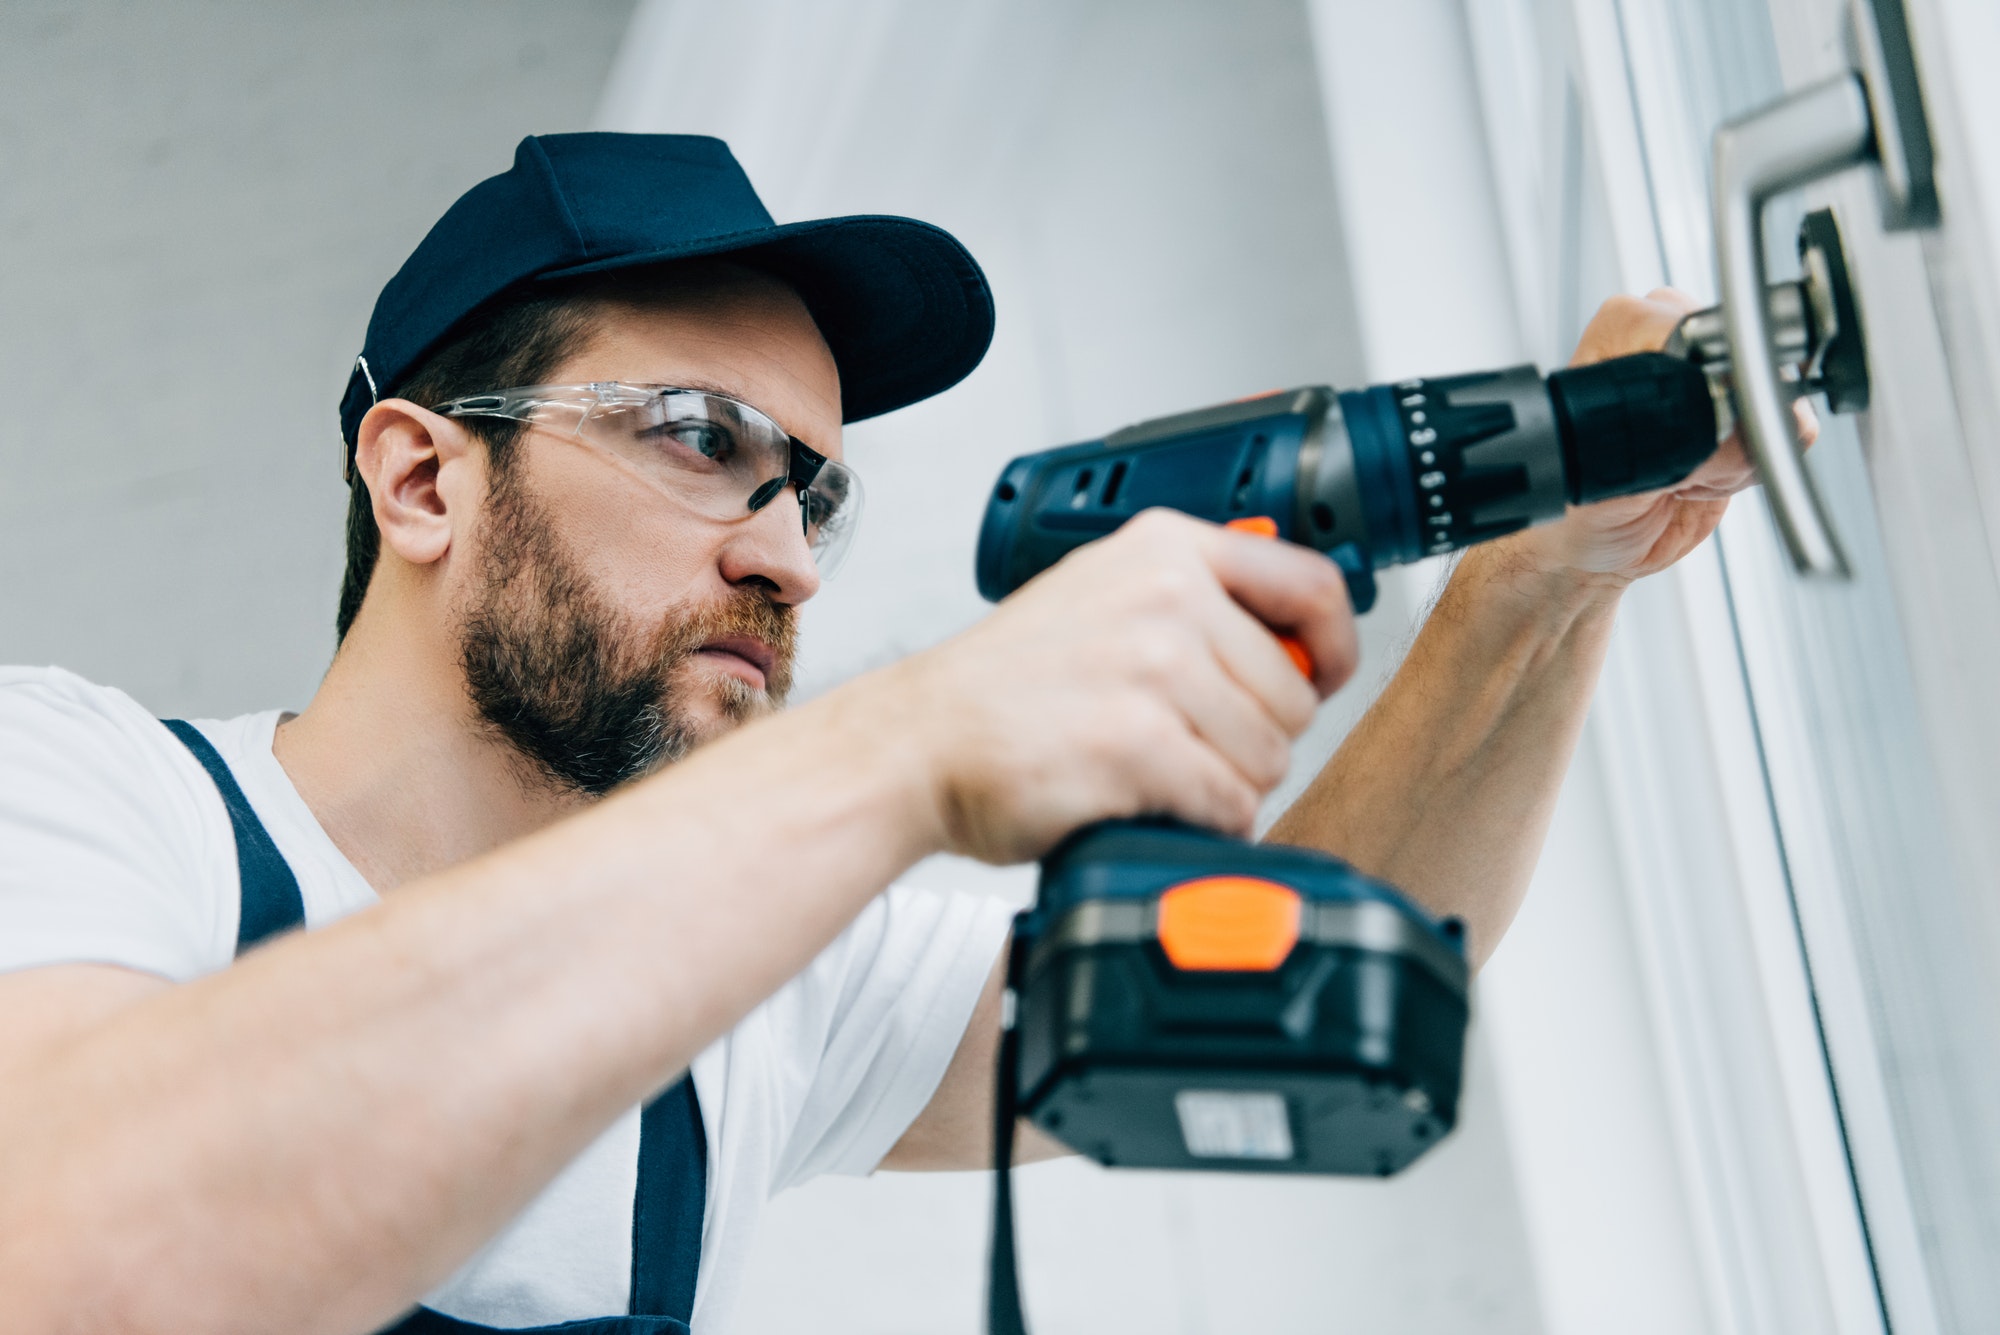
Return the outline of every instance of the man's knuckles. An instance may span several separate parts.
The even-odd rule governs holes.
[[[1617,294],[1605,300],[1591,319],[1582,338],[1585,344],[1591,343],[1593,333],[1599,343],[1621,342],[1632,331],[1647,329],[1670,315],[1661,305],[1649,299],[1626,294]]]
[[[1198,645],[1186,629],[1169,620],[1149,619],[1114,638],[1114,650],[1122,661],[1131,680],[1160,694],[1170,693],[1200,667]]]
[[[1237,762],[1246,777],[1260,793],[1269,791],[1282,781],[1288,771],[1290,759],[1289,737],[1274,728],[1260,731],[1258,736],[1249,739],[1243,750],[1246,754]]]
[[[1299,581],[1312,606],[1321,610],[1323,615],[1329,617],[1344,617],[1350,615],[1348,590],[1345,578],[1339,567],[1331,561],[1314,553],[1311,559],[1304,560],[1299,576]]]
[[[1128,535],[1132,544],[1152,546],[1185,544],[1198,540],[1198,535],[1213,528],[1174,509],[1156,506],[1141,511],[1119,529],[1119,534]]]
[[[1287,738],[1296,739],[1308,729],[1315,718],[1320,698],[1316,689],[1301,677],[1289,681],[1265,704]]]
[[[1100,708],[1094,711],[1085,731],[1087,744],[1098,763],[1122,773],[1145,768],[1166,751],[1183,745],[1189,734],[1184,716],[1158,693],[1146,691],[1124,691],[1117,693]]]
[[[1361,649],[1358,629],[1350,616],[1327,628],[1308,645],[1315,658],[1315,683],[1324,695],[1329,695],[1349,680],[1359,666]]]
[[[1244,830],[1254,818],[1261,793],[1233,766],[1192,739],[1186,737],[1160,754],[1143,776],[1141,811],[1168,812],[1186,820],[1228,832]]]
[[[1582,333],[1571,364],[1578,365],[1659,348],[1692,305],[1692,299],[1673,289],[1661,288],[1642,298],[1628,294],[1616,294],[1603,301]]]
[[[1246,833],[1254,822],[1261,794],[1247,783],[1224,776],[1212,780],[1202,800],[1202,811],[1196,818],[1202,823],[1226,833]]]
[[[1152,615],[1185,616],[1194,612],[1203,597],[1215,589],[1213,577],[1183,548],[1170,548],[1156,553],[1146,553],[1145,564],[1132,575],[1131,592],[1133,610]]]

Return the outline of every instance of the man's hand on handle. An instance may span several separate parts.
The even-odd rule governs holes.
[[[1035,858],[1075,828],[1105,818],[1159,812],[1230,833],[1248,833],[1259,801],[1286,773],[1290,743],[1310,724],[1316,705],[1351,676],[1357,655],[1356,634],[1340,572],[1320,554],[1156,510],[1077,552],[1026,586],[975,628],[898,667],[881,683],[907,694],[903,719],[930,738],[942,845],[950,850],[1000,864]],[[1316,670],[1308,682],[1280,642],[1279,633],[1302,642]]]
[[[1698,546],[1719,524],[1731,497],[1757,480],[1739,435],[1732,434],[1700,468],[1674,488],[1572,508],[1565,519],[1493,544],[1533,569],[1574,571],[1625,582],[1666,569]],[[1570,364],[1583,365],[1662,347],[1683,318],[1700,306],[1693,298],[1672,288],[1660,288],[1641,298],[1617,295],[1603,304],[1585,328]],[[1807,401],[1794,405],[1800,439],[1809,446],[1817,436],[1818,421]]]

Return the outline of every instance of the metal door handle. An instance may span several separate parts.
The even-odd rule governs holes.
[[[1762,207],[1771,196],[1862,162],[1886,163],[1883,202],[1884,226],[1894,228],[1931,225],[1937,219],[1928,134],[1900,0],[1855,0],[1850,10],[1852,43],[1860,72],[1851,69],[1723,126],[1713,138],[1714,207],[1719,288],[1741,429],[1749,455],[1761,478],[1775,521],[1797,569],[1804,574],[1841,578],[1848,574],[1847,562],[1804,461],[1790,422],[1788,396],[1777,380],[1764,298],[1766,279],[1761,237]]]

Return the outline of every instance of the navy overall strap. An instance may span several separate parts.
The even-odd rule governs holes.
[[[665,1316],[691,1320],[701,1248],[705,1203],[707,1147],[701,1111],[691,1075],[686,1075],[643,1108],[632,1234],[632,1268],[629,1310],[633,1315]]]
[[[551,1326],[508,1329],[505,1335],[688,1335],[698,1272],[705,1207],[707,1140],[692,1076],[685,1076],[643,1108],[633,1219],[629,1314],[566,1322]],[[201,732],[181,720],[164,720],[165,725],[188,748],[212,778],[228,810],[235,839],[241,890],[238,954],[272,934],[304,926],[303,900],[295,877],[221,757]],[[487,1335],[498,1330],[420,1307],[382,1335]]]
[[[421,1306],[395,1325],[382,1331],[379,1335],[691,1335],[687,1323],[672,1318],[623,1315],[576,1320],[537,1327],[492,1327],[458,1319]]]
[[[706,1138],[692,1076],[685,1076],[643,1108],[632,1230],[632,1269],[628,1315],[579,1320],[530,1328],[507,1328],[508,1335],[688,1335],[699,1265],[706,1185]],[[379,1335],[487,1335],[498,1330],[420,1307]]]
[[[234,836],[241,889],[241,904],[236,951],[238,955],[271,935],[305,926],[304,906],[297,879],[261,823],[224,760],[201,732],[183,720],[163,720],[164,724],[207,770],[227,808]]]

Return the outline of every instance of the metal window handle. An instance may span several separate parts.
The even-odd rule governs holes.
[[[1741,430],[1750,458],[1764,484],[1774,519],[1797,568],[1803,573],[1839,578],[1847,576],[1847,562],[1805,465],[1793,432],[1787,394],[1779,384],[1763,294],[1767,285],[1761,235],[1762,208],[1768,197],[1871,157],[1873,138],[1867,100],[1860,78],[1848,73],[1803,90],[1718,130],[1714,139],[1715,215],[1719,288]]]
[[[1883,223],[1890,230],[1934,225],[1938,217],[1929,138],[1906,21],[1899,0],[1854,0],[1849,12],[1851,44],[1858,71],[1851,69],[1719,128],[1713,141],[1714,203],[1719,290],[1741,429],[1749,456],[1763,481],[1772,514],[1797,569],[1808,575],[1845,578],[1849,567],[1796,442],[1786,393],[1776,374],[1765,300],[1766,279],[1761,240],[1762,208],[1770,196],[1863,162],[1880,165]]]

